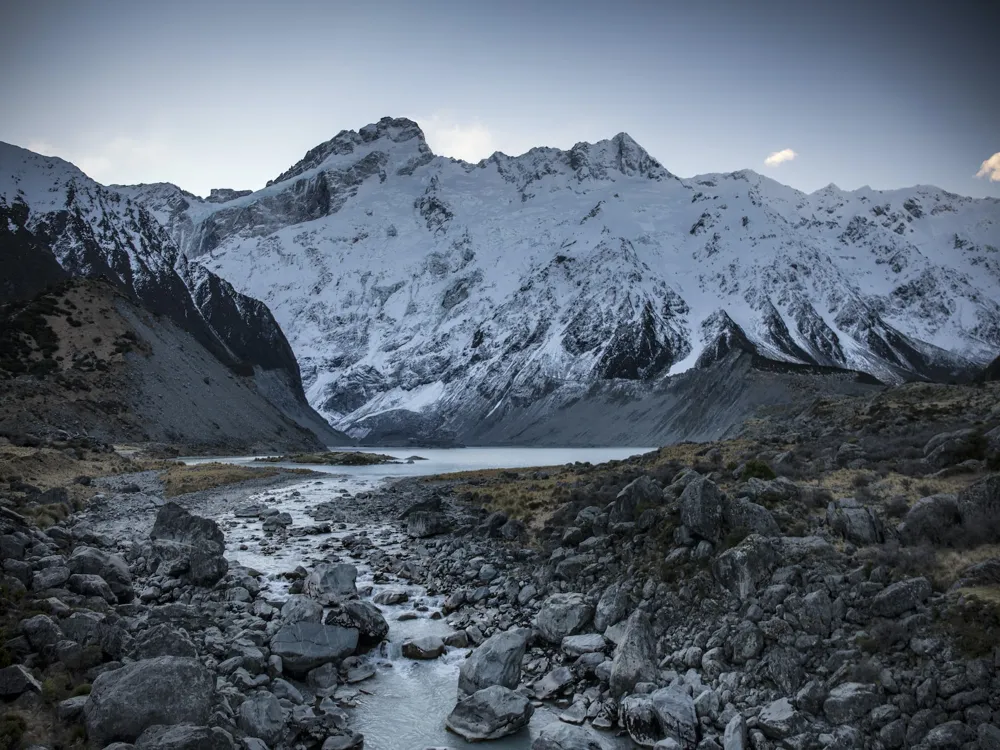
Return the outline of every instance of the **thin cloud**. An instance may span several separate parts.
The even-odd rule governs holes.
[[[435,153],[460,159],[469,162],[477,162],[491,155],[497,150],[493,136],[487,127],[477,120],[461,122],[444,115],[436,115],[418,122],[424,132],[428,144]]]
[[[997,152],[983,162],[979,170],[975,176],[979,178],[987,178],[993,182],[1000,182],[1000,152]]]
[[[165,174],[173,161],[165,144],[157,138],[137,138],[126,136],[118,136],[106,141],[75,148],[65,148],[40,139],[27,143],[28,150],[47,156],[57,156],[71,162],[93,179],[104,184],[149,181],[149,176]]]
[[[797,157],[797,153],[789,148],[787,148],[782,150],[772,153],[765,159],[764,164],[769,167],[775,167],[787,161],[791,161]]]

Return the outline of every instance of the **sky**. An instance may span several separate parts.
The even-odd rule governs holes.
[[[516,155],[536,146],[569,147],[627,132],[671,172],[683,176],[750,168],[810,193],[832,182],[845,189],[930,184],[965,195],[1000,197],[1000,66],[995,55],[999,11],[988,2],[910,0],[698,0],[352,0],[217,1],[43,0],[0,6],[0,140],[70,160],[102,184],[169,181],[202,196],[214,187],[257,189],[342,129],[358,129],[387,115],[417,120],[434,152],[478,162],[497,150]]]

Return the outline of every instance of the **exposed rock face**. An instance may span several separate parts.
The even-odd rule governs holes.
[[[512,689],[518,686],[521,675],[521,664],[526,648],[526,638],[519,632],[502,632],[494,635],[487,639],[462,663],[459,673],[459,695],[469,695],[489,686],[497,685]]]
[[[228,563],[224,557],[225,543],[224,536],[216,521],[195,516],[172,501],[160,508],[150,535],[153,545],[154,555],[164,561],[176,573],[181,574],[197,585],[211,586],[221,579],[228,570]]]
[[[530,702],[522,695],[506,687],[495,685],[478,691],[458,703],[446,720],[446,728],[471,742],[498,739],[516,732],[527,725],[534,710]]]
[[[135,740],[150,726],[182,724],[205,725],[209,717],[215,687],[213,675],[198,660],[168,656],[133,663],[100,675],[95,681],[84,711],[88,737],[94,742],[103,745],[116,740],[128,742]]]

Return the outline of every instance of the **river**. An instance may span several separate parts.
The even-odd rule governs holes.
[[[405,589],[410,601],[397,605],[379,605],[390,626],[388,642],[366,659],[376,672],[369,680],[350,686],[350,690],[358,689],[351,712],[351,728],[364,734],[366,750],[424,750],[428,748],[463,749],[473,746],[446,730],[443,722],[456,703],[458,669],[468,650],[449,648],[443,657],[433,661],[412,661],[401,656],[401,644],[407,639],[424,635],[446,635],[451,630],[445,619],[432,619],[429,614],[440,607],[441,597],[430,597],[423,588],[399,578],[376,582],[363,554],[354,558],[339,546],[338,539],[364,529],[377,546],[390,551],[396,550],[404,532],[394,520],[349,522],[332,533],[290,538],[287,545],[277,548],[267,540],[257,519],[237,518],[231,511],[217,518],[227,534],[227,558],[268,575],[270,595],[277,600],[287,593],[287,584],[275,576],[299,565],[311,566],[323,560],[331,551],[359,567],[358,588],[367,599],[382,588]],[[305,510],[331,500],[350,508],[357,493],[376,489],[389,481],[406,477],[489,468],[518,468],[551,466],[580,461],[598,463],[648,452],[648,448],[489,448],[421,449],[374,449],[403,460],[415,455],[424,458],[410,463],[352,467],[315,465],[304,466],[331,476],[318,478],[314,475],[298,483],[259,493],[269,507],[291,514],[295,527],[315,523]],[[545,706],[538,708],[527,731],[485,744],[492,750],[523,750],[529,747],[531,739],[546,723],[557,720],[558,709]],[[238,464],[252,464],[253,456],[186,458],[187,463],[221,461]],[[605,736],[609,747],[632,747],[628,741]],[[404,611],[417,619],[398,619]]]

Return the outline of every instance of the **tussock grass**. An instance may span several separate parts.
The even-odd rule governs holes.
[[[164,483],[164,493],[166,497],[172,497],[193,492],[208,490],[249,480],[274,476],[286,470],[270,467],[254,467],[212,462],[193,465],[175,464],[164,470],[160,477]]]

